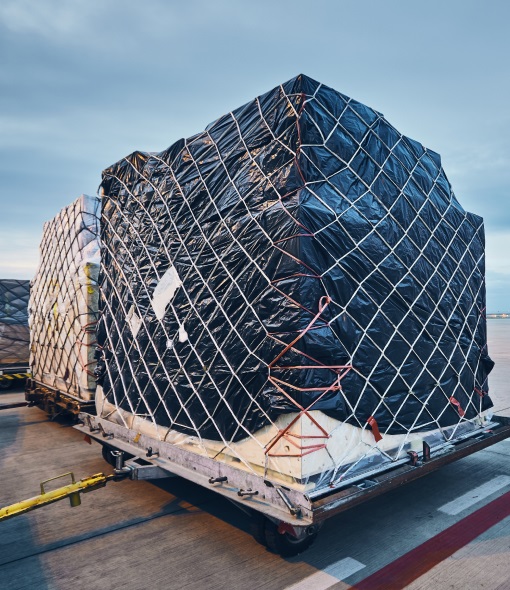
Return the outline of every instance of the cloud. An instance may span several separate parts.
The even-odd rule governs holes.
[[[26,33],[39,35],[51,39],[55,35],[70,35],[83,25],[83,19],[94,15],[100,3],[93,0],[74,0],[70,2],[62,2],[58,0],[2,0],[0,7],[0,23],[7,29],[15,33]]]
[[[490,140],[466,143],[462,146],[457,146],[443,157],[443,163],[455,193],[464,208],[484,217],[487,233],[498,232],[510,228],[509,188],[510,184],[510,139],[510,124],[506,129],[503,123],[501,129],[502,138],[497,134]]]
[[[83,192],[95,192],[103,169],[136,149],[156,151],[200,131],[215,119],[301,71],[382,112],[397,129],[441,154],[445,169],[461,205],[486,219],[488,290],[502,300],[504,277],[510,273],[502,255],[510,249],[505,233],[510,231],[510,210],[507,205],[510,182],[510,118],[508,114],[509,78],[505,75],[510,42],[506,31],[510,7],[501,1],[483,5],[473,0],[429,1],[426,7],[403,0],[384,3],[379,0],[353,1],[319,0],[312,6],[303,0],[240,2],[236,0],[190,0],[186,2],[110,0],[3,0],[0,4],[0,176],[0,235],[11,237],[0,245],[0,276],[10,271],[18,255],[8,246],[19,235],[20,267],[35,253],[43,223]]]
[[[487,313],[510,313],[510,307],[509,297],[510,289],[510,275],[507,273],[499,273],[492,271],[488,271],[486,277],[487,281],[486,282],[487,286],[486,290],[487,294]]]
[[[1,270],[1,278],[31,279],[34,275],[39,260],[38,243],[42,236],[42,228],[34,237],[33,230],[27,228],[23,228],[22,223],[11,228],[3,228],[0,234],[0,252],[11,254],[8,256],[2,255]]]

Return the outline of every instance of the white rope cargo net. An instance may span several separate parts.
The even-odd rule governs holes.
[[[99,230],[100,199],[83,195],[66,207],[52,220],[45,224],[40,249],[40,263],[31,287],[30,306],[31,348],[31,366],[32,378],[41,384],[84,400],[93,398],[96,383],[94,373],[95,365],[96,329],[98,310],[98,288],[97,283],[100,261]]]
[[[452,193],[436,154],[400,134],[378,113],[310,79],[299,77],[211,124],[207,130],[156,155],[136,152],[105,171],[102,186],[102,314],[98,338],[103,354],[98,377],[104,391],[98,398],[99,414],[128,427],[254,471],[278,475],[298,484],[332,485],[361,471],[404,458],[426,438],[433,444],[444,443],[481,425],[482,411],[491,406],[487,390],[483,229],[482,219],[463,210]]]

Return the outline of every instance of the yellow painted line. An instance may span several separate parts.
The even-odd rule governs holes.
[[[31,377],[31,373],[18,373],[14,374],[8,374],[0,375],[0,380],[7,379],[5,380],[10,380],[27,378]]]

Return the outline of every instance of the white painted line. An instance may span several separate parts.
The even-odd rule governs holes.
[[[325,590],[366,567],[363,563],[349,557],[341,560],[319,571],[288,587],[284,590]]]
[[[335,577],[328,574],[322,571],[317,571],[317,572],[286,588],[285,590],[326,590],[340,581]]]
[[[509,485],[510,485],[510,476],[500,475],[488,482],[466,493],[454,500],[438,508],[438,511],[451,515],[455,515],[472,506],[501,489]]]
[[[323,571],[335,577],[339,580],[343,580],[357,572],[366,567],[364,564],[352,558],[347,557],[323,569]]]

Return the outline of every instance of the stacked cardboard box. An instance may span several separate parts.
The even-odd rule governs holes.
[[[66,207],[52,220],[45,224],[40,249],[40,264],[32,285],[30,300],[30,363],[33,381],[84,400],[92,400],[95,390],[95,360],[96,330],[98,307],[98,277],[100,261],[99,228],[100,202],[99,198],[83,195]]]

